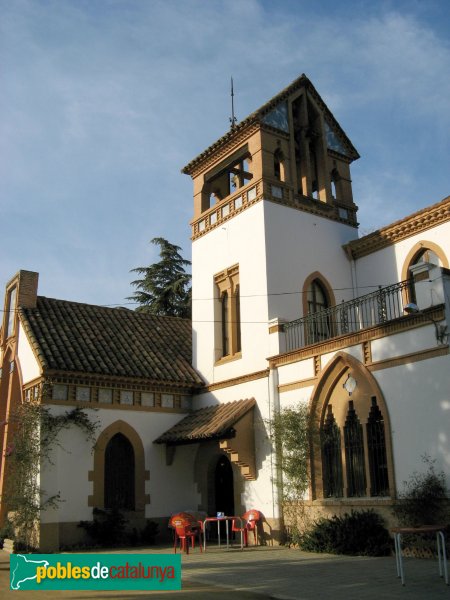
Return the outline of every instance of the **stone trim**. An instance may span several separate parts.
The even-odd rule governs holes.
[[[205,386],[200,392],[201,393],[211,392],[216,390],[221,389],[254,381],[259,379],[268,378],[269,374],[269,368],[264,370],[225,380]]]
[[[278,387],[279,393],[286,392],[307,387],[314,387],[318,381],[317,376],[309,379],[304,380],[300,380],[286,384],[280,384]]]
[[[377,405],[383,416],[385,427],[386,456],[389,481],[389,498],[395,498],[396,489],[394,463],[390,419],[388,409],[381,388],[369,369],[353,356],[341,351],[337,353],[324,370],[319,378],[311,396],[310,405],[310,413],[319,432],[323,423],[328,404],[333,401],[333,407],[341,413],[337,416],[339,428],[342,428],[346,412],[342,404],[340,385],[346,374],[350,374],[359,382],[352,398],[358,403],[358,415],[369,415],[371,397],[376,396]],[[324,500],[323,491],[322,454],[320,436],[314,436],[311,445],[310,478],[310,498],[314,500]],[[364,431],[364,452],[366,476],[366,491],[370,492],[370,472],[366,437]],[[342,463],[344,495],[347,487],[347,478],[344,457]],[[337,402],[335,407],[333,397]]]
[[[349,217],[345,219],[339,216],[337,205],[328,204],[319,200],[313,200],[308,197],[295,194],[291,185],[265,177],[256,181],[252,181],[238,191],[226,197],[219,203],[210,208],[190,222],[192,232],[191,239],[194,241],[214,229],[222,225],[226,221],[262,200],[275,203],[317,216],[354,227],[357,227],[356,216],[357,207],[345,207],[349,213]],[[283,198],[275,198],[270,192],[272,183],[283,189]],[[256,186],[257,190],[256,197],[251,200],[247,200],[247,192]],[[243,204],[238,208],[234,209],[234,199],[243,196]],[[222,208],[229,204],[229,213],[225,216],[221,215]],[[210,223],[210,216],[215,213],[217,218],[214,223]],[[200,232],[200,225],[204,221],[204,227]]]
[[[192,385],[175,381],[161,382],[161,380],[156,380],[144,378],[128,377],[110,375],[92,374],[73,371],[45,370],[42,376],[46,378],[49,383],[58,383],[70,385],[87,385],[93,387],[106,387],[127,389],[137,391],[158,391],[166,393],[172,393],[191,394],[194,389],[202,387],[201,383]]]
[[[41,403],[50,406],[56,406],[73,407],[87,409],[91,408],[100,409],[135,411],[153,413],[157,412],[158,413],[185,414],[191,411],[187,409],[152,406],[130,405],[115,403],[89,402],[67,400],[67,401],[47,400]]]
[[[394,367],[430,359],[449,354],[449,345],[444,345],[439,347],[403,355],[397,357],[381,360],[367,365],[368,370],[372,372],[375,371]]]
[[[125,422],[121,420],[117,420],[102,431],[97,440],[94,449],[94,469],[88,472],[88,481],[93,481],[93,494],[88,496],[88,506],[104,509],[104,483],[105,461],[105,450],[108,443],[113,436],[118,433],[122,433],[129,441],[133,446],[135,462],[135,509],[134,513],[145,511],[145,506],[149,503],[150,499],[149,495],[145,493],[145,481],[150,480],[150,472],[145,469],[145,455],[142,441],[135,429]]]

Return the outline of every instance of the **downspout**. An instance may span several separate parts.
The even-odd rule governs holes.
[[[350,263],[351,275],[352,288],[353,294],[353,299],[358,298],[359,296],[356,267],[356,263],[354,259],[353,253],[351,249],[349,244],[344,245],[344,250]]]
[[[276,458],[276,450],[272,446],[271,457],[271,468],[272,494],[273,518],[280,521],[282,520],[283,513],[282,506],[282,475],[280,470],[279,470]],[[271,363],[269,369],[268,387],[269,399],[269,418],[272,423],[273,416],[280,412],[280,401],[278,387],[278,371],[275,364]]]

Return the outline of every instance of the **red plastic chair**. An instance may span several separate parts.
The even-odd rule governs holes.
[[[247,536],[247,545],[248,543],[248,531],[252,531],[254,536],[254,541],[255,547],[257,544],[257,523],[261,520],[262,516],[261,512],[255,509],[251,509],[244,514],[243,518],[246,522],[246,527],[247,531],[243,534]]]
[[[262,514],[256,509],[251,509],[242,516],[242,520],[244,523],[242,527],[239,527],[235,519],[232,520],[232,532],[243,532],[244,544],[247,548],[248,544],[248,532],[253,530],[254,540],[254,544],[257,545],[257,522],[262,518]]]
[[[195,524],[197,523],[184,518],[177,516],[171,518],[170,523],[174,530],[174,552],[176,553],[178,545],[180,545],[180,550],[189,553],[189,540],[192,548],[195,548],[195,537],[198,536],[199,546],[201,553],[202,551],[201,532],[200,528]]]

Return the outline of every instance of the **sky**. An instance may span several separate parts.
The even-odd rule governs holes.
[[[360,233],[365,234],[445,198],[450,194],[450,6],[447,0],[332,0],[0,0],[0,285],[4,285],[20,269],[40,272],[39,295],[109,306],[130,304],[132,269],[158,261],[157,248],[148,242],[158,236],[182,247],[183,256],[190,259],[190,222],[193,213],[192,182],[180,169],[230,129],[230,76],[234,76],[235,114],[240,121],[303,73],[308,76],[362,157],[352,165],[354,199],[359,208]]]

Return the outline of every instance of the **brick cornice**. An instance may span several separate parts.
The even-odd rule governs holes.
[[[450,196],[436,204],[421,210],[403,219],[359,239],[350,242],[343,247],[352,258],[357,259],[367,255],[433,227],[439,224],[450,220]]]
[[[242,128],[238,131],[231,131],[220,139],[214,144],[207,149],[182,170],[182,173],[188,174],[193,178],[197,177],[202,172],[218,162],[222,158],[241,146],[243,142],[249,138],[260,129],[260,125],[257,121],[253,123],[242,124]]]

